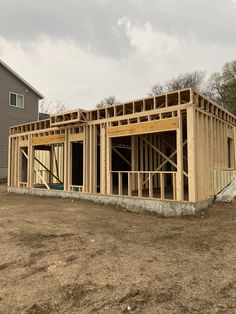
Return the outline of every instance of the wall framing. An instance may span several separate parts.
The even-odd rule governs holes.
[[[49,119],[11,127],[9,139],[9,159],[8,186],[12,187],[32,189],[61,189],[68,192],[108,195],[115,195],[119,197],[146,198],[154,200],[165,200],[199,202],[210,198],[231,181],[235,173],[235,135],[236,117],[191,88],[133,101],[112,106],[88,111],[77,109],[51,116]],[[83,177],[83,185],[72,185],[72,143],[81,143],[83,148],[83,167],[82,174],[77,174]],[[26,170],[22,168],[22,157],[25,165],[27,159],[27,178],[22,175]]]

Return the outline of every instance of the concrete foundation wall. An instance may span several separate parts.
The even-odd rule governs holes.
[[[194,215],[203,209],[208,207],[212,202],[213,198],[209,199],[205,201],[195,203],[187,202],[168,201],[162,200],[143,199],[131,197],[126,197],[102,195],[89,194],[76,192],[67,192],[54,190],[32,189],[21,188],[9,187],[7,192],[11,192],[19,194],[24,194],[42,196],[60,197],[69,198],[74,198],[91,201],[97,203],[110,205],[119,206],[123,207],[130,211],[138,212],[145,211],[154,212],[163,216],[167,217],[185,215]]]

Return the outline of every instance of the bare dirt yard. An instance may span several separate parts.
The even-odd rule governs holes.
[[[0,313],[135,313],[236,313],[236,204],[214,205],[196,217],[162,218],[152,214],[142,213],[131,213],[119,208],[97,205],[89,202],[70,199],[46,198],[8,194],[4,185],[0,185]]]

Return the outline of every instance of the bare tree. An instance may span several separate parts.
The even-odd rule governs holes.
[[[96,106],[98,108],[102,108],[107,106],[111,106],[119,103],[119,101],[117,101],[114,95],[107,97],[101,100]]]
[[[236,114],[236,59],[231,62],[226,63],[222,69],[222,71],[218,73],[214,73],[210,78],[209,86],[208,87],[211,94],[211,98],[212,98],[218,103],[230,111],[234,114]]]
[[[61,101],[53,101],[46,98],[46,99],[41,100],[39,106],[39,111],[40,113],[51,114],[62,112],[67,110],[67,106]]]
[[[176,77],[168,81],[163,84],[157,83],[156,85],[152,86],[150,95],[157,95],[166,92],[193,87],[197,90],[201,92],[204,92],[204,85],[206,80],[206,76],[205,72],[201,71],[195,71],[193,72],[192,72],[180,74]]]
[[[165,90],[165,86],[162,85],[157,83],[157,85],[156,83],[153,87],[152,85],[150,96],[155,95],[157,95],[165,93],[166,89]]]

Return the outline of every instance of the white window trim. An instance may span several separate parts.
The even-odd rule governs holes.
[[[9,92],[9,106],[16,108],[23,109],[24,109],[24,95],[17,93],[13,92]],[[17,96],[22,96],[23,98],[23,106],[22,107],[18,106],[17,105]],[[11,94],[17,95],[16,96],[16,106],[12,105],[11,104]]]

